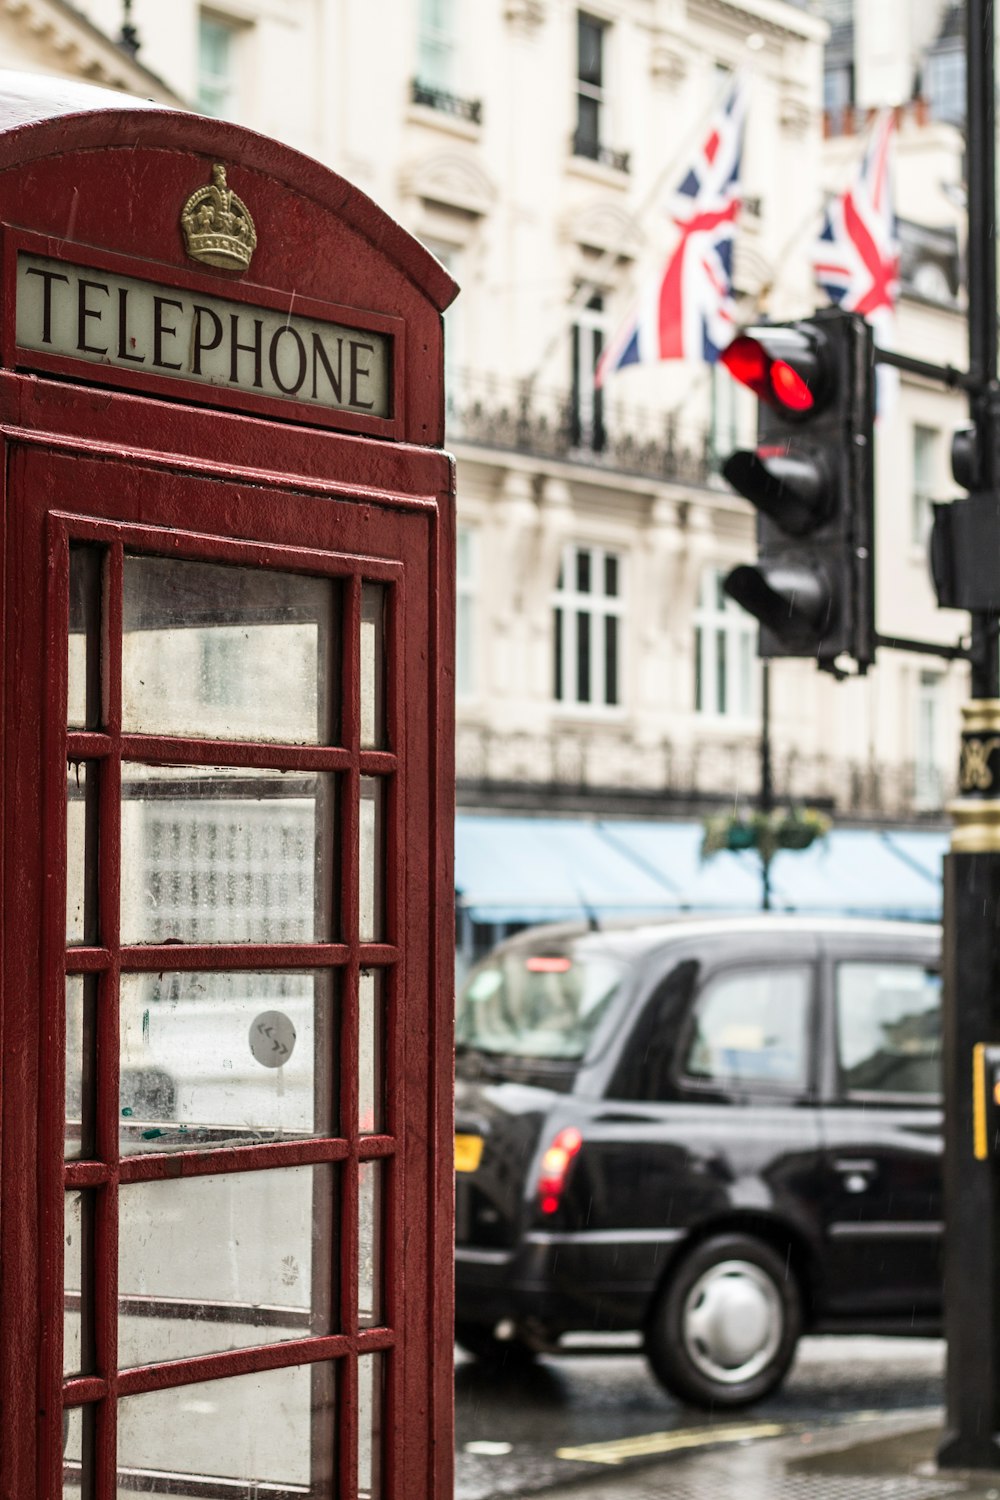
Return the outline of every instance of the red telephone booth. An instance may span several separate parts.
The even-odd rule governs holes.
[[[358,191],[320,165],[251,132],[53,80],[0,74],[0,421],[3,441],[2,1172],[0,1179],[1,1500],[127,1500],[135,1496],[443,1499],[451,1493],[452,917],[451,913],[453,469],[443,451],[442,313],[456,289],[438,263]]]

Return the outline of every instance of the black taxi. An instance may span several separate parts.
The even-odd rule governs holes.
[[[762,916],[594,928],[566,926],[529,929],[498,948],[471,972],[458,997],[456,1061],[456,1340],[478,1358],[518,1359],[556,1348],[566,1334],[640,1331],[653,1372],[674,1396],[695,1404],[732,1408],[758,1400],[782,1382],[802,1332],[938,1333],[942,1298],[940,929],[911,923]]]

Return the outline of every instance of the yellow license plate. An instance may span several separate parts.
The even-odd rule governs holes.
[[[483,1140],[480,1136],[455,1134],[455,1166],[457,1172],[474,1172],[479,1166],[483,1149]]]

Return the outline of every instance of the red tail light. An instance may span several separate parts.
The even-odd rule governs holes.
[[[582,1134],[574,1127],[566,1127],[559,1131],[543,1156],[539,1173],[537,1187],[540,1207],[543,1214],[552,1215],[558,1210],[570,1167],[582,1144]]]

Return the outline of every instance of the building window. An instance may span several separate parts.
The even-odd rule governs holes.
[[[933,119],[961,126],[964,122],[966,105],[966,67],[964,49],[960,45],[945,47],[931,52],[926,56],[922,85],[923,93],[929,104],[931,115]]]
[[[460,699],[471,697],[475,690],[475,635],[477,539],[475,532],[468,527],[459,527],[457,538],[456,696]]]
[[[919,673],[916,702],[914,773],[914,804],[916,809],[926,811],[940,809],[943,798],[943,779],[940,753],[942,676],[937,672],[924,670]]]
[[[419,0],[417,75],[419,83],[429,89],[446,92],[452,91],[455,79],[455,11],[454,0]]]
[[[703,573],[695,617],[695,709],[700,714],[739,719],[751,719],[756,711],[756,664],[757,622],[725,593],[723,587],[724,571],[712,568]]]
[[[713,464],[718,467],[739,444],[739,404],[741,388],[719,364],[710,365],[710,413]]]
[[[605,447],[603,392],[595,388],[594,374],[603,346],[607,321],[602,294],[595,294],[578,310],[571,332],[571,389],[570,440],[573,447],[599,452]]]
[[[621,643],[623,610],[622,561],[618,554],[599,547],[570,545],[564,548],[554,598],[554,696],[556,701],[577,706],[614,707],[621,703]]]
[[[840,135],[849,131],[854,101],[854,69],[851,63],[839,63],[834,66],[827,67],[824,73],[824,111],[828,133],[832,135]]]
[[[595,160],[599,158],[602,136],[602,116],[605,104],[604,82],[606,59],[605,55],[608,26],[602,21],[581,11],[577,16],[578,52],[577,77],[577,121],[574,143],[575,152]]]
[[[936,429],[916,424],[913,429],[913,478],[911,508],[911,533],[913,544],[923,547],[928,543],[933,518],[932,505],[936,471],[939,434]]]
[[[202,113],[215,117],[231,117],[234,111],[236,94],[235,56],[236,50],[235,28],[223,21],[202,13],[199,18],[198,51],[198,107]]]

